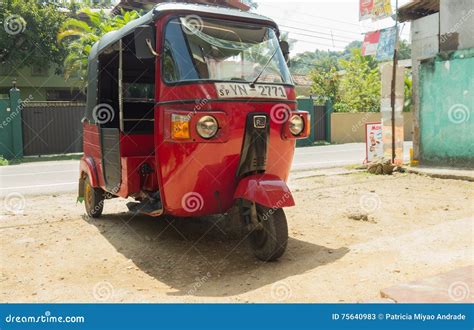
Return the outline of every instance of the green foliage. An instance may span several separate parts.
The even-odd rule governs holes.
[[[331,99],[335,111],[340,112],[374,112],[379,111],[380,105],[380,92],[381,86],[380,75],[377,62],[370,56],[365,57],[361,55],[360,49],[354,48],[351,52],[352,56],[348,59],[341,58],[335,63],[333,58],[328,58],[318,61],[319,65],[315,68],[311,74],[313,82],[311,90],[315,95],[315,98],[318,103],[323,103],[327,99]]]
[[[4,156],[0,155],[0,166],[4,166],[9,165],[9,161],[2,157]]]
[[[334,105],[335,111],[344,112],[375,112],[379,111],[380,107],[381,81],[377,63],[371,56],[362,56],[359,48],[352,51],[352,57],[348,60],[340,59],[340,64],[344,73],[341,77],[339,88],[340,98]]]
[[[410,112],[412,109],[412,90],[413,92],[412,85],[412,76],[410,72],[406,71],[405,70],[404,81],[404,106],[403,111],[406,112]]]
[[[325,104],[326,99],[330,99],[333,104],[338,104],[340,99],[339,93],[339,89],[340,81],[339,74],[335,65],[330,67],[321,67],[314,70],[310,75],[313,82],[311,88],[311,92],[314,96],[315,101],[319,104]]]
[[[397,56],[399,60],[410,59],[411,57],[411,44],[408,43],[408,41],[402,40],[400,40],[398,51],[398,56]]]
[[[311,70],[309,74],[313,83],[310,90],[315,96],[315,101],[321,104],[330,99],[336,112],[378,112],[380,108],[381,81],[378,63],[373,56],[361,56],[360,42],[356,41],[351,43],[341,52],[335,52],[319,51],[302,53],[292,59],[292,74],[308,74],[308,70]],[[405,73],[405,96],[404,111],[411,111],[411,101],[412,89],[411,74]],[[399,59],[411,58],[411,51],[410,44],[402,40],[399,49]],[[305,67],[300,63],[306,63]]]
[[[99,40],[103,35],[111,31],[119,29],[129,22],[139,17],[138,12],[134,11],[126,12],[122,12],[121,15],[111,16],[106,13],[102,10],[97,11],[93,11],[89,8],[83,8],[78,12],[86,15],[87,20],[85,21],[74,18],[67,19],[62,25],[60,31],[57,36],[58,41],[66,47],[68,54],[64,61],[64,74],[66,80],[72,79],[78,87],[84,90],[87,84],[87,73],[88,57],[93,44]]]
[[[63,61],[65,54],[64,49],[56,41],[55,37],[59,31],[61,25],[67,17],[64,14],[57,10],[56,6],[49,2],[43,2],[35,0],[5,0],[0,2],[0,20],[1,24],[0,33],[0,63],[8,67],[18,69],[27,66],[37,66],[44,67],[49,65],[50,63],[59,64]]]

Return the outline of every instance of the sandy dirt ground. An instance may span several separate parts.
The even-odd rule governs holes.
[[[435,179],[413,174],[397,174],[393,176],[376,176],[360,173],[346,175],[314,176],[309,172],[294,172],[290,180],[297,206],[286,210],[290,236],[287,252],[278,262],[265,263],[256,260],[247,245],[224,217],[197,219],[151,218],[126,214],[125,200],[107,200],[103,217],[97,220],[84,216],[84,206],[76,203],[76,196],[72,194],[27,197],[24,211],[18,214],[2,211],[0,221],[1,258],[0,297],[1,302],[349,302],[368,301],[380,298],[380,290],[389,286],[433,275],[473,263],[474,182]]]

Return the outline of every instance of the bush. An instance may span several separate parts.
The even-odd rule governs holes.
[[[0,166],[4,166],[9,165],[9,161],[2,157],[4,156],[0,155]]]

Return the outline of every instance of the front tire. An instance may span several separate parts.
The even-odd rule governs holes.
[[[100,188],[96,188],[92,187],[90,182],[89,177],[86,177],[84,181],[84,199],[86,212],[89,217],[96,218],[100,217],[102,213],[104,204],[104,191]]]
[[[288,239],[288,230],[287,221],[283,209],[272,209],[257,205],[257,216],[259,224],[258,228],[253,229],[249,237],[249,242],[255,256],[262,261],[274,261],[281,257],[286,250]]]

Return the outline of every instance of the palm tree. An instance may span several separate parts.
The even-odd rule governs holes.
[[[102,10],[97,11],[93,11],[89,8],[85,8],[78,12],[85,14],[86,18],[84,21],[76,18],[70,18],[63,23],[57,37],[58,41],[64,43],[68,53],[64,62],[64,76],[66,80],[70,79],[74,81],[76,86],[80,88],[84,91],[87,85],[87,69],[88,57],[93,44],[99,40],[104,34],[122,27],[132,20],[136,19],[140,16],[137,11],[121,12],[121,15],[111,16]]]

